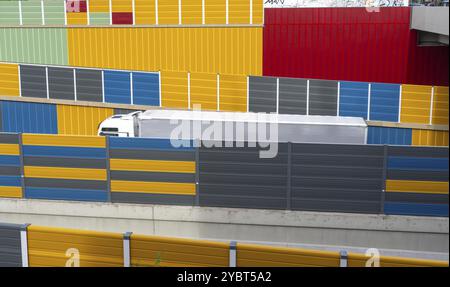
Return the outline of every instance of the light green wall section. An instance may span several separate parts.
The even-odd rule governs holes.
[[[25,1],[22,1],[22,14],[23,24],[26,25],[41,25],[42,23],[42,18],[41,1],[39,0],[29,0]]]
[[[64,25],[65,1],[61,0],[46,0],[44,3],[45,25]]]
[[[0,28],[0,61],[39,64],[68,65],[67,33],[65,28]]]
[[[18,25],[20,24],[20,20],[19,7],[18,1],[10,1],[0,0],[0,25]]]
[[[110,20],[109,13],[104,13],[97,12],[93,13],[90,13],[90,25],[108,25],[110,24]]]

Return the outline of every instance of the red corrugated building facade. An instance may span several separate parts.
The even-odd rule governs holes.
[[[418,47],[417,42],[417,32],[410,29],[410,19],[411,11],[410,7],[380,8],[378,12],[370,12],[364,8],[299,8],[265,9],[264,48],[264,61],[263,74],[269,76],[276,76],[376,82],[429,85],[448,85],[449,59],[448,46]]]

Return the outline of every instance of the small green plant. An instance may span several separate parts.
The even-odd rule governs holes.
[[[161,252],[157,252],[156,255],[155,261],[155,265],[156,267],[160,266],[161,260]]]

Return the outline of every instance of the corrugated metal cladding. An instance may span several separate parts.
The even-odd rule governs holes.
[[[68,65],[68,46],[67,29],[63,28],[53,28],[49,29],[35,28],[0,28],[0,61],[25,63],[36,64],[63,65]],[[26,1],[21,1],[25,3]]]
[[[237,267],[261,267],[265,266],[276,267],[340,267],[340,256],[338,251],[315,251],[303,249],[297,249],[282,247],[265,246],[249,244],[244,244],[238,243],[237,246],[238,251],[237,262]]]
[[[22,265],[21,242],[20,231],[22,227],[21,225],[12,224],[0,223],[0,267],[21,267]]]
[[[368,136],[367,143],[370,144],[396,145],[406,145],[408,146],[412,144],[412,129],[404,128],[379,127],[370,126],[368,128]]]
[[[20,158],[19,135],[17,134],[5,134],[1,133],[0,136],[0,198],[5,197],[22,198],[22,177],[21,179],[22,170]],[[0,257],[0,266],[1,264],[1,255]]]
[[[284,114],[299,114],[303,115],[307,113],[307,80],[303,79],[283,78],[279,78],[279,113]]]
[[[106,161],[106,143],[104,137],[55,136],[23,134],[23,141],[24,170],[25,184],[25,198],[89,201],[108,201]]]
[[[370,112],[369,114],[370,120],[379,121],[384,121],[399,122],[399,105],[400,89],[400,85],[393,84],[373,83],[371,84],[370,107]]]
[[[53,99],[75,100],[74,79],[74,74],[73,69],[67,68],[60,68],[48,67],[48,83],[49,97]]]
[[[442,87],[436,86],[435,88],[434,86],[433,103],[432,120],[432,124],[436,124],[449,125],[449,87]]]
[[[254,112],[264,112],[269,113],[276,112],[277,100],[277,78],[265,77],[258,77],[251,76],[249,79],[249,111]]]
[[[262,28],[231,28],[224,28],[112,28],[108,29],[94,28],[68,28],[69,65],[73,66],[106,68],[126,70],[149,71],[157,71],[161,70],[227,74],[262,75]],[[7,56],[0,56],[0,60],[9,60]],[[31,59],[23,62],[35,63]]]
[[[131,104],[131,85],[130,72],[106,71],[104,73],[104,85],[105,101],[107,102],[114,103]]]
[[[123,257],[123,235],[119,233],[100,232],[48,227],[44,227],[31,225],[28,228],[29,267],[75,267],[75,260],[70,259],[79,253],[79,267],[119,267],[124,266]]]
[[[21,92],[23,97],[47,98],[47,74],[46,67],[24,65],[20,65],[20,72],[21,82],[20,80],[21,88]]]
[[[448,86],[448,47],[418,47],[416,42],[417,32],[410,29],[410,7],[386,7],[375,13],[367,13],[366,8],[301,8],[265,9],[264,46],[264,75],[272,76],[374,82],[399,83]]]
[[[160,93],[159,80],[159,74],[141,73],[134,72],[132,73],[133,79],[133,104],[142,105],[160,106],[160,101],[159,97]]]
[[[3,132],[33,133],[50,134],[56,134],[58,131],[58,127],[56,105],[50,104],[32,103],[8,101],[0,101],[0,109],[2,129]]]
[[[430,119],[432,90],[431,86],[404,85],[402,86],[401,119],[399,120],[403,123],[413,123],[430,124]]]
[[[381,213],[380,204],[383,179],[383,147],[379,146],[323,145],[293,144],[292,149],[291,178],[292,194],[292,210],[328,211],[360,213]]]
[[[114,202],[125,202],[138,203],[194,205],[194,200],[196,193],[195,175],[196,171],[195,152],[194,148],[174,148],[169,140],[163,139],[143,139],[121,138],[110,138],[110,156],[111,200]]]
[[[388,155],[386,189],[386,196],[384,208],[386,214],[410,215],[431,216],[448,216],[448,195],[449,191],[448,176],[448,148],[428,148],[420,147],[405,149],[397,147],[388,147]]]
[[[102,71],[98,70],[82,69],[76,69],[76,76],[77,96],[77,100],[82,101],[99,102],[103,102],[103,88],[102,75]]]
[[[216,242],[200,240],[195,240],[171,238],[156,236],[145,236],[132,234],[131,239],[132,244],[130,250],[132,267],[152,267],[156,266],[167,267],[225,267],[229,266],[229,244],[224,242]]]
[[[58,134],[92,136],[97,135],[98,128],[101,122],[114,114],[114,110],[110,108],[89,107],[85,106],[61,105],[57,105],[58,127]]]
[[[309,115],[322,115],[337,116],[337,103],[338,89],[338,85],[337,81],[314,80],[310,80],[309,83],[310,100],[309,107]]]
[[[448,131],[443,131],[423,130],[413,129],[412,134],[412,145],[417,146],[449,146],[449,135]]]
[[[89,24],[94,25],[98,24],[109,25],[110,9],[112,13],[112,24],[133,24],[133,12],[136,20],[135,24],[153,25],[157,24],[166,25],[170,24],[175,25],[181,24],[186,25],[197,24],[227,24],[226,16],[228,11],[228,24],[263,24],[263,0],[203,0],[166,0],[162,1],[152,0],[129,0],[104,0],[74,1],[79,5],[66,6],[65,1],[59,0],[45,0],[42,14],[41,5],[41,0],[27,0],[22,2],[22,14],[23,24],[48,25],[64,25],[65,12],[68,25],[87,25],[89,16]],[[2,20],[0,24],[7,25],[20,25],[20,12],[18,1],[2,1],[0,5],[0,16]],[[203,20],[202,8],[205,12]],[[205,6],[203,9],[202,2]]]
[[[359,82],[347,82],[344,81],[340,82],[339,97],[339,116],[362,117],[367,120],[368,114],[368,107],[369,87],[369,83]]]
[[[16,64],[12,64],[0,63],[0,95],[3,96],[19,96],[20,94],[19,86],[18,65]]]

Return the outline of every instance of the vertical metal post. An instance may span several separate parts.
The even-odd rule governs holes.
[[[398,117],[398,121],[399,123],[401,122],[401,118],[402,102],[402,85],[400,85],[399,92],[399,104]]]
[[[67,3],[66,1],[62,2],[65,4],[63,4],[64,8],[64,25],[67,26]]]
[[[177,24],[182,25],[182,0],[179,0],[178,3],[178,15],[179,21],[178,21],[179,23]]]
[[[19,63],[18,68],[18,74],[19,90],[19,96],[22,97],[21,79],[21,66]],[[21,2],[22,1],[18,2],[21,3]]]
[[[162,107],[162,93],[161,78],[161,71],[158,71],[159,77],[159,106]]]
[[[289,142],[287,144],[287,189],[286,208],[287,210],[291,210],[292,202],[291,204],[292,195],[291,197],[292,191],[291,183],[292,171],[292,144],[293,143]]]
[[[49,81],[48,72],[48,68],[46,65],[45,69],[46,75],[46,85],[47,99],[50,99],[49,92]]]
[[[23,19],[22,10],[22,6],[21,2],[23,1],[19,1],[18,6],[19,4],[19,25],[23,25]]]
[[[22,265],[22,267],[29,267],[28,249],[27,234],[27,229],[30,224],[23,224],[20,231],[21,245]]]
[[[229,2],[230,1],[226,0],[226,23],[228,26],[229,22]]]
[[[431,92],[431,98],[430,109],[430,113],[429,124],[432,125],[433,123],[433,116],[434,100],[434,88],[435,88],[433,85]]]
[[[250,21],[249,22],[251,26],[253,23],[253,0],[249,0],[249,4],[250,8],[249,17]]]
[[[134,105],[134,99],[133,84],[133,73],[131,72],[129,73],[130,85],[130,101],[131,105]]]
[[[340,114],[340,81],[338,81],[337,86],[338,84],[337,89],[337,112],[336,116],[339,116]]]
[[[123,234],[123,253],[124,267],[130,267],[131,265],[130,246],[130,241],[132,233],[133,232],[127,232]]]
[[[19,134],[18,135],[19,152],[20,170],[21,185],[22,191],[22,197],[24,197],[25,185],[24,165],[24,161],[23,144],[23,137],[22,139],[23,134],[21,133]]]
[[[86,11],[87,21],[87,25],[90,25],[90,11],[89,7],[90,5],[89,0],[86,0]]]
[[[159,23],[158,7],[158,0],[155,0],[155,25],[158,25]]]
[[[236,241],[232,241],[230,242],[229,253],[229,267],[236,267],[237,265],[237,243]]]
[[[112,0],[109,0],[109,11],[110,21],[110,25],[114,24],[113,23],[112,12]]]
[[[200,206],[200,190],[199,186],[200,176],[200,168],[199,163],[200,163],[199,159],[199,155],[200,145],[199,145],[195,147],[195,179],[196,185],[195,204],[196,206]],[[196,141],[194,138],[193,142]]]
[[[371,83],[369,83],[368,86],[368,98],[367,113],[367,120],[370,121],[370,116],[371,100]]]
[[[309,115],[309,106],[310,90],[310,80],[307,80],[307,88],[306,103],[306,115]]]
[[[250,111],[249,106],[249,99],[250,95],[249,84],[249,76],[247,76],[247,112],[248,112]]]
[[[132,25],[135,25],[136,23],[136,17],[135,4],[135,0],[132,0],[132,6],[133,20]]]
[[[41,0],[41,13],[42,21],[42,25],[45,25],[45,15],[44,4],[44,0]]]
[[[202,0],[202,23],[204,26],[206,22],[205,15],[205,0]]]
[[[107,191],[106,189],[107,194],[107,198],[108,202],[112,202],[111,193],[111,178],[110,159],[110,141],[109,136],[105,136],[106,152],[106,166],[107,180],[106,185]]]
[[[74,82],[73,80],[74,88],[74,100],[77,101],[77,90],[76,75],[76,69],[73,69],[73,76]]]
[[[104,74],[104,70],[101,71],[102,81],[102,102],[105,103],[105,87]]]
[[[388,152],[388,145],[384,145],[383,150],[383,164],[382,177],[382,181],[381,186],[382,186],[380,202],[380,214],[384,214],[385,213],[384,208],[385,199],[386,195],[386,188],[387,172]]]
[[[348,255],[347,251],[343,250],[341,251],[340,252],[340,267],[348,267]]]

